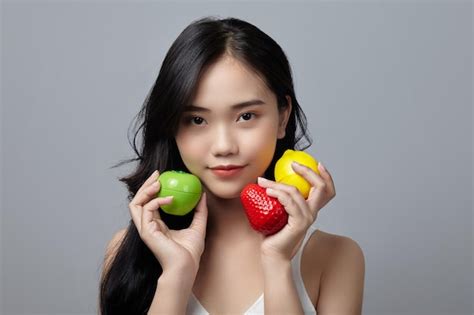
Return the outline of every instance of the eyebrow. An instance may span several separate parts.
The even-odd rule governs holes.
[[[231,106],[232,110],[237,110],[254,105],[263,105],[266,103],[265,102],[259,99],[254,99],[252,100],[251,100],[235,104]],[[210,112],[210,110],[206,108],[195,105],[189,105],[185,107],[184,112],[194,111],[201,112]]]

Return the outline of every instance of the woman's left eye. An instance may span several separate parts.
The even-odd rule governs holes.
[[[244,120],[248,121],[251,117],[251,115],[252,115],[256,117],[256,115],[257,114],[253,113],[248,112],[250,113],[245,113],[240,116],[241,117],[245,117],[249,118]]]

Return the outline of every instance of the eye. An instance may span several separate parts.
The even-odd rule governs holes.
[[[196,116],[192,116],[189,120],[189,122],[196,123],[198,125],[200,125],[202,123],[203,119],[203,118]]]
[[[203,124],[201,123],[205,120],[201,117],[197,116],[189,116],[184,119],[185,124],[189,124],[199,126]],[[252,117],[252,115],[257,118],[257,114],[251,112],[247,112],[238,117],[244,117],[244,121],[249,121]]]
[[[255,113],[247,112],[249,113],[245,113],[240,116],[241,117],[245,117],[249,118],[249,119],[245,119],[245,121],[251,120],[250,119],[252,117],[251,115],[255,116],[256,118],[256,114]]]
[[[201,125],[201,123],[203,120],[204,119],[198,116],[188,116],[186,117],[185,117],[184,121],[186,125],[189,124]]]

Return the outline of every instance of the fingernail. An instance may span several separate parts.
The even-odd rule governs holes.
[[[264,182],[268,181],[268,180],[262,177],[258,177],[258,181]]]
[[[322,163],[320,161],[318,164],[319,168],[323,171],[326,171],[326,169]]]
[[[292,162],[292,166],[296,166],[297,167],[302,166],[300,164],[294,161]]]

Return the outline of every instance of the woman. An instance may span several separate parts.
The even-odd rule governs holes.
[[[219,19],[209,17],[195,21],[185,28],[172,45],[165,58],[157,79],[139,115],[143,134],[141,151],[133,143],[138,163],[136,170],[128,177],[119,179],[128,185],[131,219],[128,227],[116,233],[107,247],[100,287],[100,314],[243,314],[303,314],[361,314],[365,267],[362,250],[355,241],[347,237],[326,233],[315,228],[319,210],[335,196],[335,188],[330,173],[319,164],[320,175],[305,166],[293,166],[313,187],[306,201],[292,186],[274,182],[273,171],[276,162],[286,149],[305,150],[299,143],[301,139],[309,139],[306,133],[306,118],[296,99],[289,63],[283,51],[275,41],[252,24],[235,18]],[[289,216],[287,225],[277,233],[267,237],[251,228],[239,198],[241,189],[252,181],[267,189],[267,194],[276,198],[283,204]],[[157,177],[166,170],[182,170],[198,176],[203,184],[203,194],[196,208],[185,216],[167,215],[159,206],[173,201],[168,198],[155,198],[160,187]],[[216,168],[232,165],[239,170],[223,176]]]

